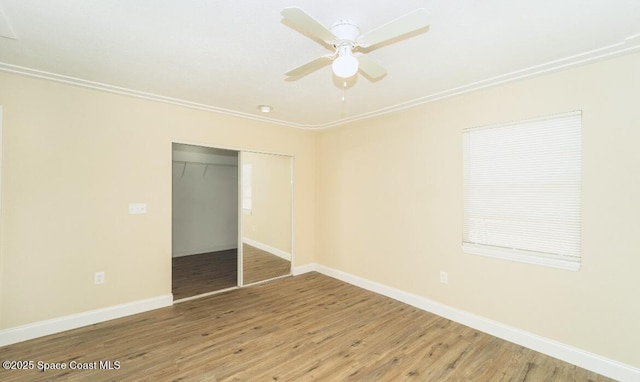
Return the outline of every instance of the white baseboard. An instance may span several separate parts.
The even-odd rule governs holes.
[[[293,267],[292,270],[292,275],[295,276],[310,272],[317,271],[317,265],[314,263],[310,264],[308,264],[300,266]]]
[[[293,268],[293,276],[314,271],[388,297],[503,339],[611,378],[621,381],[640,381],[640,369],[543,337],[447,306],[432,300],[318,264],[313,263]],[[15,343],[93,324],[172,305],[173,299],[171,293],[153,298],[90,311],[12,328],[0,330],[0,346],[6,346]]]
[[[70,315],[7,329],[0,330],[0,346],[4,346],[40,337],[86,326],[118,318],[173,305],[173,298],[172,294],[166,294],[161,296],[132,302]]]
[[[178,257],[194,255],[207,253],[227,250],[236,249],[238,245],[237,243],[230,243],[230,244],[210,246],[205,248],[185,249],[173,252],[171,257]]]
[[[294,275],[315,271],[362,288],[397,300],[426,311],[492,335],[597,373],[621,381],[640,381],[640,369],[611,359],[540,336],[479,316],[462,311],[423,297],[419,296],[347,273],[314,263],[294,268]]]
[[[242,239],[243,243],[245,243],[249,245],[262,250],[268,252],[284,259],[290,262],[292,257],[291,254],[276,248],[249,238],[243,237]]]

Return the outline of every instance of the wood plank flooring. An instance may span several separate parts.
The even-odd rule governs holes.
[[[172,258],[172,291],[174,300],[195,296],[205,293],[221,290],[237,286],[237,249],[213,252],[195,255],[176,257]]]
[[[237,249],[213,252],[194,255],[176,257],[172,258],[172,292],[175,300],[196,296],[237,286]],[[244,284],[249,284],[290,274],[291,264],[290,262],[277,256],[249,245],[243,243],[244,269]]]
[[[291,268],[291,263],[282,258],[247,244],[243,242],[243,272],[244,284],[250,284],[256,282],[270,279],[290,274]]]
[[[27,360],[64,363],[68,369],[43,372],[24,370],[0,370],[0,381],[42,381],[46,380],[97,381],[338,381],[611,381],[604,377],[401,303],[317,273],[309,273],[300,276],[290,277],[189,301],[169,307],[0,348],[0,360]],[[70,362],[108,361],[119,362],[119,370],[69,370]]]

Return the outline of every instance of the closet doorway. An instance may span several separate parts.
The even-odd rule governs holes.
[[[238,206],[239,185],[238,178],[239,152],[214,148],[183,144],[173,143],[172,150],[172,292],[175,301],[238,287],[238,233],[239,229]]]

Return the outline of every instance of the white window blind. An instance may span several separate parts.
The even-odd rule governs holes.
[[[463,248],[464,252],[574,270],[579,269],[581,258],[581,111],[507,124],[466,129],[464,133],[464,205]]]

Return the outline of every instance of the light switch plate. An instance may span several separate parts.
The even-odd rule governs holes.
[[[147,210],[146,205],[145,203],[130,203],[129,206],[129,214],[146,214]]]

